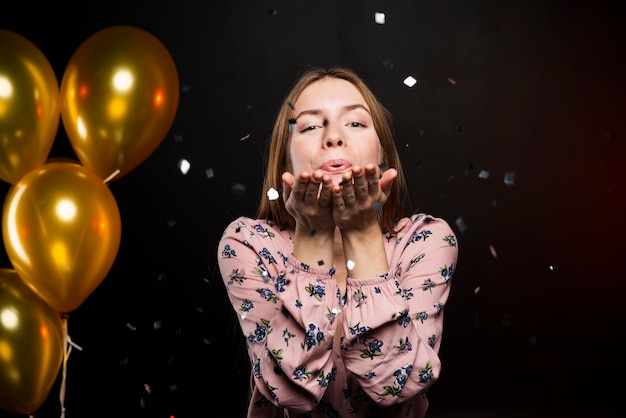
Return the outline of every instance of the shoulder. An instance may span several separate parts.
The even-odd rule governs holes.
[[[272,221],[264,219],[256,219],[244,216],[241,216],[231,221],[226,227],[222,235],[222,239],[229,238],[248,239],[252,237],[261,238],[273,238],[279,236],[288,235],[288,233]]]
[[[415,213],[413,215],[400,219],[396,225],[396,243],[419,240],[427,241],[427,238],[433,237],[437,237],[437,241],[440,239],[446,241],[449,246],[456,247],[457,243],[456,234],[450,225],[445,219],[426,213]]]

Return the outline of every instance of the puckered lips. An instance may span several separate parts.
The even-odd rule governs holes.
[[[327,161],[322,164],[320,168],[324,171],[331,173],[335,173],[342,172],[348,169],[352,166],[350,162],[344,159],[333,159]]]

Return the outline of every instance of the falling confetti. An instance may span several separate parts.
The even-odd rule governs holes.
[[[490,175],[490,173],[489,172],[485,170],[481,170],[478,175],[479,178],[484,179],[488,179]]]
[[[240,138],[240,141],[244,141],[250,138],[251,135],[249,134],[246,135]]]
[[[489,250],[490,250],[492,256],[496,259],[498,258],[496,251],[493,245],[490,244],[489,246]]]
[[[185,159],[181,159],[178,163],[178,167],[182,174],[185,175],[187,174],[191,166],[190,162],[189,161]]]
[[[231,186],[231,190],[233,194],[237,196],[241,196],[245,195],[247,189],[245,185],[241,183],[235,183]]]
[[[480,291],[480,286],[477,286],[474,290],[474,294],[477,295]]]
[[[347,260],[346,267],[347,265],[348,270],[353,270],[355,266],[355,262],[352,260]]]
[[[214,172],[213,168],[208,168],[205,170],[205,174],[208,179],[214,178]]]
[[[413,87],[417,82],[417,80],[412,76],[407,76],[403,81],[403,83],[409,87]]]
[[[460,231],[461,233],[465,232],[465,231],[467,227],[465,221],[462,217],[458,217],[455,222],[455,223],[457,227]]]
[[[275,200],[279,198],[279,193],[276,189],[272,188],[270,188],[267,193],[268,199],[271,200]]]
[[[504,183],[511,186],[515,184],[515,173],[513,172],[506,172],[504,176]]]
[[[549,266],[549,270],[553,273],[558,273],[560,269],[559,265],[553,264]]]
[[[375,15],[375,22],[378,24],[385,24],[385,13],[380,12],[376,12]]]
[[[454,85],[458,85],[457,84],[456,80],[455,80],[451,78],[447,78],[447,80],[450,84]]]

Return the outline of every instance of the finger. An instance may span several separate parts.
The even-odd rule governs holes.
[[[346,207],[343,195],[343,191],[341,186],[337,185],[332,187],[332,193],[333,209],[335,209],[341,212],[341,211],[345,210],[345,206]]]
[[[380,190],[380,183],[379,178],[380,180],[379,172],[377,167],[373,165],[367,165],[366,168],[366,175],[368,191],[369,195],[376,196]]]
[[[355,189],[353,184],[353,180],[350,173],[344,174],[342,182],[340,184],[342,192],[343,199],[346,206],[353,206],[356,202],[356,198]]]
[[[284,172],[281,177],[283,182],[283,199],[286,201],[289,197],[291,194],[293,185],[295,181],[295,180],[294,176],[290,173],[288,172]]]
[[[330,207],[332,200],[332,177],[327,175],[322,176],[321,189],[319,195],[319,205],[322,207]]]
[[[320,191],[320,187],[322,179],[322,175],[321,172],[315,172],[310,176],[310,180],[306,187],[304,196],[304,200],[306,204],[315,204],[317,200]]]
[[[365,169],[357,166],[353,170],[353,177],[354,179],[353,186],[355,193],[357,201],[364,201],[368,199],[369,195],[367,176]]]
[[[309,173],[303,171],[297,178],[292,188],[292,193],[293,198],[297,201],[303,201],[304,199],[306,190],[309,183],[310,177]]]
[[[387,170],[386,170],[381,177],[380,182],[380,186],[384,193],[388,196],[391,191],[391,186],[393,181],[397,176],[397,170],[391,168]]]

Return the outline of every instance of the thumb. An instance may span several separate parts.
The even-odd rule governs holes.
[[[380,186],[382,191],[387,195],[389,195],[391,191],[391,186],[398,173],[396,169],[391,168],[385,171],[384,171],[380,179]]]

